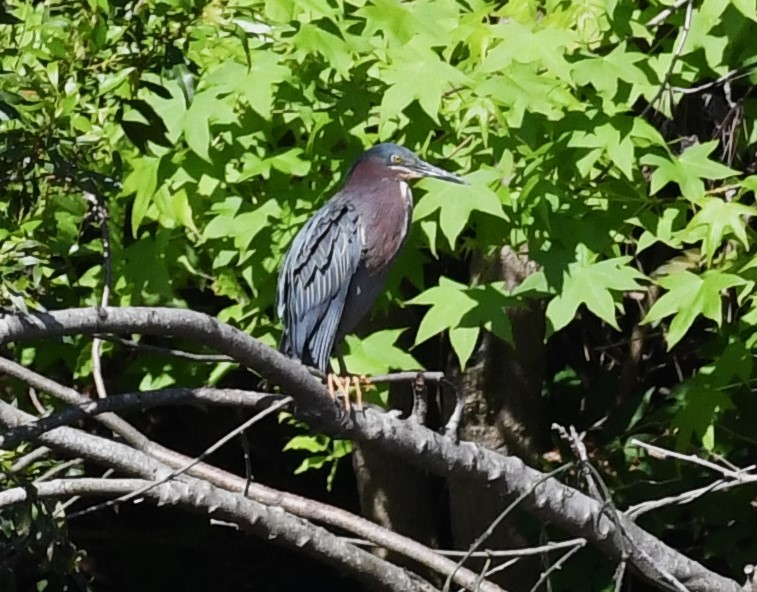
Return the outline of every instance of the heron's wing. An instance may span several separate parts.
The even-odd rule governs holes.
[[[360,263],[362,249],[356,212],[350,205],[332,199],[309,220],[296,236],[285,258],[278,280],[277,301],[278,313],[285,326],[280,349],[286,354],[325,371],[347,298],[350,282]]]

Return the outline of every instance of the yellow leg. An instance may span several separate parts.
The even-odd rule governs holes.
[[[340,383],[340,391],[344,397],[344,403],[345,411],[349,414],[351,411],[351,403],[349,390],[350,390],[350,377],[339,377]]]
[[[329,373],[327,375],[327,389],[330,397],[332,401],[336,401],[335,382],[338,386],[339,384],[335,374]]]
[[[331,372],[327,375],[327,387],[329,395],[332,400],[336,401],[340,398],[344,398],[344,405],[345,411],[350,412],[352,408],[350,393],[352,387],[355,391],[355,410],[363,410],[363,391],[375,388],[370,379],[363,375],[359,376],[354,375],[342,377]]]
[[[351,376],[352,382],[355,389],[356,397],[356,404],[355,406],[357,410],[363,410],[362,399],[361,378],[357,376]]]

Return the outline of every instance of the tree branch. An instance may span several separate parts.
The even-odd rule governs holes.
[[[524,500],[522,507],[544,521],[552,522],[575,536],[581,536],[617,561],[623,556],[616,525],[604,513],[600,503],[551,478],[535,486],[545,475],[526,466],[520,459],[501,455],[468,442],[457,444],[413,422],[403,422],[371,409],[348,416],[332,404],[324,387],[302,366],[240,331],[199,312],[161,308],[109,308],[99,312],[92,309],[74,309],[34,315],[11,315],[0,320],[0,343],[74,334],[113,333],[141,333],[177,337],[196,341],[233,357],[241,364],[259,372],[296,399],[299,415],[313,426],[335,435],[373,443],[385,451],[403,457],[420,466],[437,474],[465,479],[509,497],[516,497],[533,490]],[[625,518],[620,518],[621,525],[630,542],[629,563],[660,587],[667,587],[657,578],[661,567],[692,592],[703,592],[715,589],[725,592],[737,592],[741,588],[735,581],[722,577],[676,551]]]
[[[121,409],[121,397],[125,398],[123,406],[132,400],[148,406],[180,402],[188,392],[189,401],[194,397],[210,404],[250,406],[254,408],[261,408],[281,399],[281,395],[265,394],[229,389],[168,389],[114,396],[104,400],[93,401],[71,389],[38,374],[12,361],[0,357],[0,372],[5,372],[75,406],[73,409],[85,408],[102,414],[94,417],[141,451],[158,460],[173,469],[178,469],[192,463],[194,459],[164,447],[150,440],[121,418],[105,409]],[[187,473],[229,491],[239,493],[246,491],[249,498],[272,507],[278,507],[297,516],[339,528],[369,540],[376,546],[383,547],[414,560],[445,577],[456,570],[456,563],[441,556],[436,551],[409,538],[390,531],[368,520],[336,507],[286,492],[279,491],[258,483],[247,483],[245,479],[202,462],[188,468]],[[452,579],[456,584],[473,591],[478,581],[480,592],[502,592],[501,588],[485,580],[480,583],[476,573],[464,568],[459,568]],[[39,420],[10,430],[6,436],[36,425]]]
[[[352,545],[346,543],[328,531],[277,508],[269,507],[186,475],[180,475],[176,479],[143,493],[160,504],[180,505],[234,522],[256,535],[293,549],[299,549],[309,555],[343,569],[373,589],[398,591],[434,590],[429,584],[412,579],[401,569]],[[124,473],[152,481],[161,480],[171,473],[165,465],[130,447],[68,427],[60,427],[41,435],[40,439],[45,445],[69,455],[81,456]],[[4,402],[0,402],[0,423],[9,427],[26,423],[32,417]]]
[[[40,434],[60,426],[69,425],[79,420],[109,412],[138,408],[142,410],[159,406],[182,403],[200,402],[215,405],[257,409],[263,409],[285,398],[284,396],[236,389],[218,389],[203,387],[199,388],[174,388],[123,394],[76,404],[57,413],[13,429],[0,436],[0,447],[12,448],[22,441],[37,438]],[[0,370],[6,361],[0,358]]]

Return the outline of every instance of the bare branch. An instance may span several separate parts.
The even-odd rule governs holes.
[[[64,478],[35,484],[33,488],[34,493],[33,497],[38,498],[80,496],[96,496],[117,495],[130,492],[154,482],[143,479]],[[27,486],[8,489],[0,492],[0,508],[29,501],[32,489]]]
[[[10,468],[8,472],[12,474],[20,472],[35,462],[43,458],[51,452],[49,448],[41,446],[19,458]]]
[[[392,532],[368,520],[336,507],[289,493],[279,491],[258,483],[247,483],[245,479],[204,463],[198,463],[187,470],[189,475],[200,478],[229,491],[240,493],[247,491],[248,497],[268,506],[277,507],[298,516],[333,526],[371,540],[377,545],[408,557],[446,577],[455,570],[455,563],[442,557],[433,550],[411,539]],[[281,400],[281,396],[226,389],[169,389],[109,397],[104,400],[93,401],[71,389],[55,382],[9,360],[0,357],[0,371],[7,373],[71,404],[100,411],[107,409],[118,409],[121,397],[127,397],[124,402],[137,399],[144,405],[160,400],[164,402],[179,402],[185,393],[212,404],[250,405],[256,409],[270,401]],[[151,441],[122,419],[109,411],[94,417],[141,451],[160,461],[175,470],[194,460]],[[455,583],[470,590],[474,590],[477,574],[462,567],[454,574]],[[480,586],[480,592],[502,592],[498,586],[484,580]],[[14,429],[7,433],[24,429],[33,422]]]
[[[53,466],[33,481],[36,483],[40,483],[60,473],[63,473],[69,469],[81,465],[84,461],[80,458],[75,458],[70,460]]]
[[[737,480],[747,480],[757,476],[748,472],[755,468],[753,465],[744,469],[733,469],[722,466],[700,458],[694,455],[686,455],[660,447],[643,442],[637,439],[632,439],[630,443],[647,451],[653,456],[657,458],[674,458],[686,462],[704,467],[716,472],[720,473],[725,477]]]
[[[689,0],[676,0],[673,5],[663,10],[658,14],[647,22],[646,27],[652,28],[657,26],[661,24],[676,10],[677,10]]]
[[[587,539],[579,538],[569,540],[550,542],[540,546],[500,550],[494,550],[488,549],[481,551],[463,551],[444,549],[435,549],[436,552],[446,557],[493,558],[526,557],[577,546],[585,546]],[[348,542],[357,546],[374,547],[378,546],[373,542],[368,540],[348,538],[342,537]]]
[[[583,548],[583,545],[577,545],[570,549],[564,555],[547,569],[542,574],[538,581],[535,583],[530,592],[535,592],[549,577],[554,572],[560,570],[570,557]]]
[[[10,448],[22,441],[32,439],[47,431],[63,425],[68,425],[87,417],[92,417],[103,413],[135,408],[146,409],[158,406],[181,403],[200,402],[217,405],[257,409],[265,408],[273,404],[278,404],[285,396],[234,389],[218,389],[202,387],[200,388],[174,388],[123,394],[77,404],[52,415],[11,430],[0,436],[0,447]]]
[[[87,514],[98,510],[131,500],[147,492],[147,490],[153,487],[167,482],[185,473],[219,449],[238,434],[291,402],[291,397],[284,397],[271,406],[255,415],[233,430],[229,432],[209,447],[203,451],[200,455],[184,465],[174,470],[160,479],[126,495],[110,501],[86,509],[76,513],[76,516]]]
[[[9,315],[0,320],[0,343],[71,334],[118,333],[139,333],[179,337],[201,343],[233,357],[241,364],[256,370],[297,400],[297,415],[315,427],[336,436],[371,442],[385,451],[402,457],[434,473],[457,477],[512,498],[530,491],[520,506],[543,520],[554,524],[575,536],[581,536],[616,560],[622,557],[622,548],[618,543],[616,526],[604,513],[600,503],[550,478],[535,489],[534,483],[543,479],[543,474],[524,465],[520,459],[501,455],[468,442],[456,443],[412,422],[403,422],[371,409],[348,416],[332,404],[324,387],[307,369],[240,331],[198,312],[160,308],[109,308],[99,315],[92,309],[74,309],[35,315]],[[741,588],[736,582],[718,575],[679,553],[622,516],[620,524],[632,545],[628,562],[660,587],[658,566],[667,570],[691,592],[703,592],[715,589],[725,592],[735,592]]]
[[[700,466],[719,473],[724,477],[705,486],[656,500],[646,501],[630,507],[625,511],[625,515],[634,520],[644,513],[670,505],[681,505],[690,503],[709,493],[728,490],[738,486],[757,483],[757,474],[753,474],[754,465],[743,469],[727,467],[722,466],[700,458],[694,455],[687,455],[646,443],[633,438],[630,443],[647,451],[651,456],[662,459],[669,458],[674,458],[681,461]]]
[[[431,586],[415,578],[411,579],[403,570],[356,547],[349,545],[324,529],[277,508],[266,506],[183,474],[176,479],[144,493],[159,504],[180,505],[235,522],[252,533],[309,555],[346,570],[373,589],[397,591],[434,590]],[[115,468],[124,473],[150,480],[161,480],[168,472],[164,465],[146,455],[127,446],[66,427],[59,427],[39,437],[46,445],[70,455],[82,456],[94,462]],[[0,401],[0,423],[10,427],[27,422],[30,416],[6,403]]]
[[[95,194],[86,190],[83,193],[84,198],[90,204],[92,213],[99,223],[101,234],[102,252],[104,275],[104,281],[100,304],[100,308],[106,308],[109,304],[112,283],[112,262],[110,236],[108,223],[109,215],[105,204],[101,202]],[[102,341],[96,336],[92,341],[91,355],[93,367],[92,371],[98,397],[102,399],[107,397],[107,392],[102,374]]]
[[[420,370],[416,371],[407,371],[371,376],[368,377],[371,383],[378,384],[390,384],[404,382],[414,383],[420,375],[426,382],[436,383],[445,380],[445,373],[437,371],[425,371]]]
[[[142,351],[153,352],[188,360],[199,362],[213,363],[228,362],[234,362],[233,358],[227,355],[211,354],[200,354],[186,351],[146,344],[112,335],[96,335],[99,339]]]

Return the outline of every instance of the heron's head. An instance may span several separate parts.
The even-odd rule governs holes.
[[[367,164],[372,167],[377,168],[401,180],[406,180],[427,177],[431,177],[455,183],[464,184],[466,183],[462,178],[424,161],[411,151],[401,146],[391,143],[382,143],[372,147],[361,156],[353,167],[353,171],[363,164]]]

